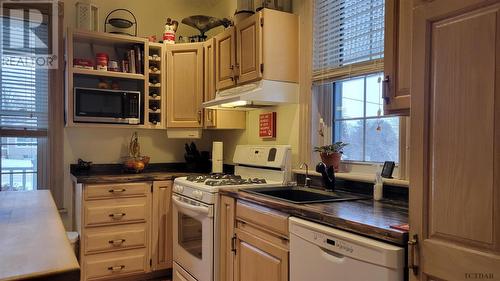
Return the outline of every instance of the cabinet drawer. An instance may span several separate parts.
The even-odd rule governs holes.
[[[85,192],[84,190],[85,199],[88,200],[106,198],[115,198],[131,196],[143,196],[150,191],[150,184],[144,183],[128,183],[124,184],[105,184],[85,185]]]
[[[253,204],[243,201],[238,200],[236,206],[236,218],[255,225],[260,226],[265,229],[282,235],[288,237],[288,219],[289,215],[281,212],[258,205]]]
[[[93,228],[89,228],[85,230],[85,236],[83,240],[85,244],[85,254],[102,251],[114,251],[135,248],[145,247],[147,242],[147,237],[146,224],[143,223],[139,224],[121,225],[113,226],[109,226]]]
[[[90,226],[106,224],[113,224],[133,222],[142,222],[146,220],[147,208],[147,201],[145,197],[140,197],[138,198],[127,198],[104,200],[88,201],[85,207],[85,226]]]
[[[138,250],[133,250],[91,255],[86,257],[84,263],[84,267],[86,279],[94,279],[106,277],[109,278],[113,277],[114,278],[134,273],[142,273],[146,272],[147,266],[147,254],[145,249]]]

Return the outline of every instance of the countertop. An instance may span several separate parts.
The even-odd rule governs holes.
[[[79,280],[79,265],[69,242],[62,222],[50,192],[46,190],[25,192],[0,192],[0,280],[15,280],[31,278],[38,280]]]
[[[402,246],[405,246],[408,240],[408,233],[403,231],[391,228],[390,225],[400,225],[408,223],[408,206],[406,202],[387,200],[375,201],[371,199],[352,201],[306,204],[296,204],[270,198],[233,189],[221,189],[220,194],[254,203],[284,212],[293,216],[316,222],[333,227]]]
[[[162,164],[150,164],[142,173],[125,173],[123,170],[122,165],[118,164],[103,164],[93,165],[90,170],[78,170],[77,165],[71,165],[70,170],[73,181],[84,184],[109,183],[121,183],[147,181],[161,181],[172,180],[177,177],[186,176],[192,174],[203,173],[203,170],[193,170],[187,169],[185,163],[164,163]]]

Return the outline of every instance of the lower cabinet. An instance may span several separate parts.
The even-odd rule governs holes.
[[[80,251],[79,256],[81,267],[81,280],[119,280],[130,276],[145,277],[151,272],[163,269],[172,268],[171,203],[172,181],[162,181],[160,182],[122,183],[112,184],[75,184],[74,200],[75,204],[75,229],[80,233]]]
[[[259,236],[250,234],[242,230],[236,229],[236,239],[235,248],[236,252],[235,257],[235,276],[234,280],[243,281],[261,280],[274,281],[283,281],[288,280],[288,250],[280,247],[259,237]]]
[[[289,246],[288,215],[271,209],[222,195],[220,207],[221,228],[220,233],[220,281],[250,281],[255,280],[278,281],[287,281],[289,269]]]

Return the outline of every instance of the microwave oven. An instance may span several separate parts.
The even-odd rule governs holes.
[[[113,90],[74,87],[74,122],[99,123],[122,124],[140,124],[141,120],[141,93],[137,91]]]

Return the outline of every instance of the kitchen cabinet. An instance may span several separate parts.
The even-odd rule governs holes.
[[[207,129],[246,129],[246,113],[243,111],[204,109],[204,127]],[[215,78],[219,76],[214,74],[217,73],[216,64],[218,68],[222,63],[215,63],[218,59],[216,53],[215,44],[224,45],[217,43],[217,38],[204,42],[204,99],[206,102],[215,98],[216,87],[215,85],[220,81]]]
[[[236,45],[235,27],[230,27],[223,32],[219,34],[214,37],[215,43],[215,66],[216,88],[220,90],[234,86],[236,84],[235,77],[236,57],[235,59]]]
[[[258,280],[283,281],[288,280],[289,247],[288,238],[288,215],[281,212],[238,200],[236,204],[236,225],[233,248],[234,264],[234,281]]]
[[[278,81],[298,83],[299,76],[298,23],[298,16],[289,13],[267,9],[262,10],[243,20],[234,26],[215,36],[215,47],[216,57],[215,61],[216,73],[216,90],[222,90],[246,83],[263,79]]]
[[[152,195],[153,206],[152,217],[152,239],[151,244],[152,266],[153,270],[172,268],[172,247],[173,249],[172,240],[172,181],[155,181],[152,186],[153,190]]]
[[[220,247],[219,254],[220,252],[219,267],[219,281],[232,281],[233,279],[234,266],[233,261],[234,258],[232,249],[233,245],[233,240],[235,225],[235,199],[230,197],[224,196],[220,196],[220,208],[219,212],[220,216],[220,238],[219,243]]]
[[[498,181],[500,174],[500,114],[500,47],[499,35],[500,1],[461,0],[436,0],[418,5],[413,12],[414,21],[412,47],[411,143],[410,236],[409,254],[410,280],[447,280],[496,279],[500,277],[500,188]]]
[[[75,207],[74,222],[74,227],[80,236],[80,251],[79,256],[81,267],[81,280],[114,280],[131,276],[145,278],[156,271],[172,268],[172,212],[171,203],[172,181],[160,181],[156,182],[88,184],[75,183],[74,202]]]
[[[384,60],[384,113],[388,114],[409,115],[410,108],[411,80],[411,52],[412,30],[412,1],[402,0],[385,0],[385,37]]]
[[[166,45],[167,74],[167,127],[172,128],[202,128],[202,111],[201,104],[203,100],[203,43],[189,43],[185,44]]]

